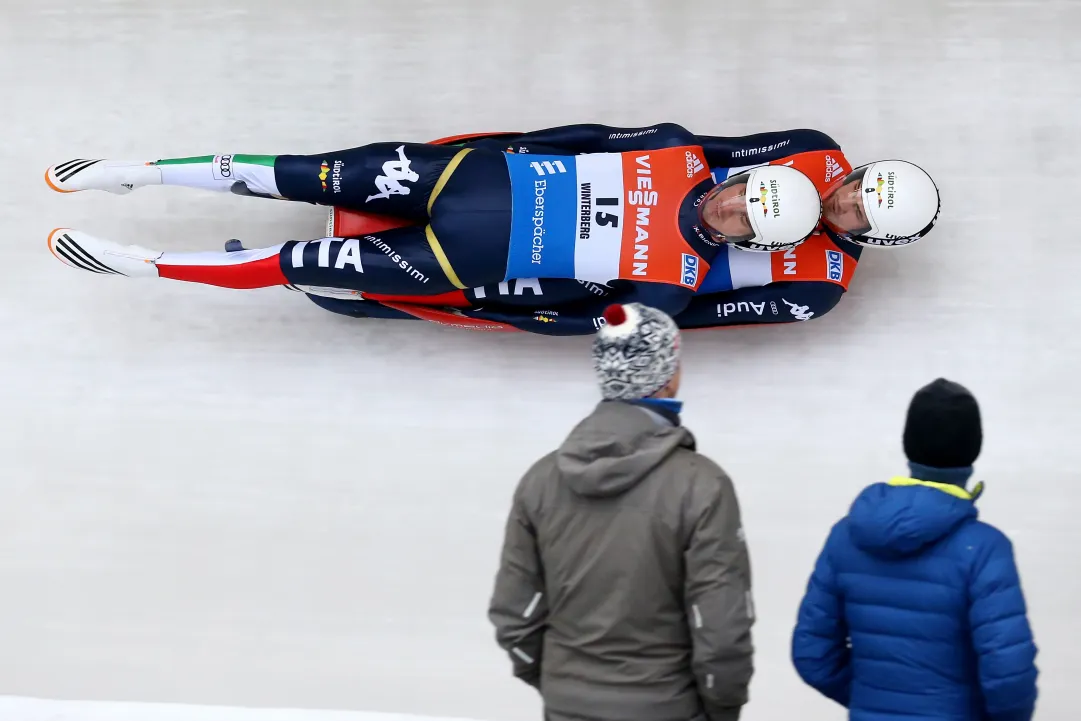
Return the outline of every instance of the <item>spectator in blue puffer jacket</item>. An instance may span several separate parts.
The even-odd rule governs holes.
[[[983,442],[977,400],[962,386],[940,378],[917,392],[909,407],[903,438],[912,476],[869,486],[856,498],[847,516],[833,527],[808,584],[792,640],[792,660],[802,679],[827,697],[848,708],[851,721],[1030,721],[1037,696],[1036,652],[1011,543],[1002,532],[978,519],[974,503],[984,486],[979,482],[971,492],[964,490]]]

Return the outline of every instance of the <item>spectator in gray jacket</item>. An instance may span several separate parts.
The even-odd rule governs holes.
[[[737,499],[730,479],[715,463],[695,452],[695,439],[680,423],[680,402],[675,400],[680,378],[679,332],[671,317],[639,303],[610,307],[592,348],[603,400],[570,434],[558,450],[542,458],[522,478],[514,496],[489,612],[498,643],[511,657],[514,675],[540,690],[547,719],[599,721],[736,721],[746,700],[753,671],[751,572]]]

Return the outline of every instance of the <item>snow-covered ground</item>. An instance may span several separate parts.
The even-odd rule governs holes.
[[[153,187],[128,196],[52,194],[41,179],[46,165],[73,157],[153,158],[226,152],[307,153],[381,140],[422,140],[458,132],[592,122],[633,126],[673,120],[701,133],[740,134],[792,127],[817,127],[836,137],[853,163],[898,156],[924,165],[943,188],[944,215],[933,235],[909,249],[866,252],[847,298],[829,315],[797,326],[690,334],[686,342],[685,421],[738,484],[755,571],[757,671],[744,721],[838,719],[842,712],[802,685],[788,662],[789,635],[806,578],[827,530],[862,486],[904,470],[899,441],[904,409],[914,389],[941,374],[971,386],[984,406],[987,444],[977,472],[989,485],[979,508],[1015,540],[1042,667],[1040,718],[1068,719],[1081,701],[1081,576],[1077,572],[1081,294],[1077,282],[1081,3],[1067,0],[741,3],[689,0],[288,2],[284,0],[0,0],[0,178],[4,260],[0,278],[0,694],[46,698],[375,711],[513,721],[539,718],[536,694],[511,678],[485,616],[509,496],[518,477],[594,404],[588,340],[481,334],[409,322],[353,321],[330,314],[286,290],[238,291],[82,274],[57,263],[44,246],[49,229],[62,224],[119,241],[169,249],[216,249],[230,236],[255,246],[322,235],[324,212],[316,207]],[[122,718],[110,707],[50,709],[51,719]],[[0,702],[0,718],[27,720],[29,706]]]

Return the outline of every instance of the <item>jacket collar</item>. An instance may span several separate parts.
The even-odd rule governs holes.
[[[935,489],[960,499],[974,502],[983,494],[984,486],[983,481],[978,482],[971,493],[963,487],[953,483],[942,483],[898,476],[890,479],[888,485],[897,487],[908,486],[921,486]]]

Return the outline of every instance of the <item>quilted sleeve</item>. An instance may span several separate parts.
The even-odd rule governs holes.
[[[1027,617],[1027,611],[1011,543],[1005,535],[986,525],[992,532],[992,537],[979,547],[971,583],[969,617],[973,644],[978,657],[979,678],[990,721],[1028,721],[1032,717],[1037,696],[1037,669],[1035,662],[1037,651]]]
[[[850,648],[848,642],[848,632],[843,613],[843,602],[829,554],[838,530],[836,526],[818,558],[799,609],[797,624],[793,633],[791,653],[794,666],[802,679],[825,696],[848,708],[851,688]]]

